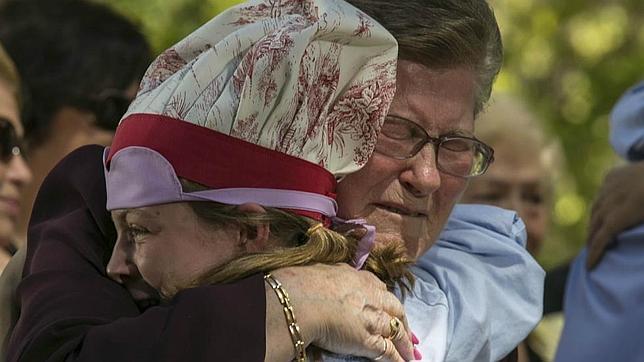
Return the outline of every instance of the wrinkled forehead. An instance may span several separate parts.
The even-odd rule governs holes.
[[[421,64],[408,61],[400,60],[397,67],[396,92],[390,109],[389,114],[409,119],[422,126],[430,136],[435,136],[452,133],[463,134],[472,134],[474,130],[474,125],[476,85],[476,77],[474,71],[466,67],[458,67],[443,69],[431,69]]]

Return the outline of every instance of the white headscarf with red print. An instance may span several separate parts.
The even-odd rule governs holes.
[[[158,57],[145,75],[137,96],[125,117],[134,113],[159,114],[193,123],[274,150],[294,156],[322,166],[337,177],[357,170],[364,165],[373,152],[378,132],[394,94],[397,45],[392,35],[361,11],[341,0],[256,0],[247,2],[223,12]]]

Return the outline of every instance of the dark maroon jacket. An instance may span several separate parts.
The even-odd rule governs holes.
[[[233,284],[202,287],[183,291],[166,305],[150,308],[141,314],[125,289],[107,277],[105,267],[110,257],[116,234],[109,213],[105,210],[106,198],[102,159],[103,147],[85,146],[71,153],[45,179],[35,203],[28,234],[28,253],[22,281],[17,292],[21,305],[21,315],[10,342],[7,361],[249,361],[263,361],[265,352],[265,291],[262,277],[257,275]]]

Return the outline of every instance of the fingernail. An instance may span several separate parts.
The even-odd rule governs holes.
[[[414,358],[419,361],[422,360],[422,356],[420,352],[416,349],[414,347]]]
[[[416,335],[412,332],[411,334],[412,338],[412,343],[415,345],[419,344],[419,341]]]

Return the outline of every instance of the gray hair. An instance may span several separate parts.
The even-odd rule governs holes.
[[[503,59],[503,50],[500,32],[493,11],[485,0],[346,0],[372,17],[392,33],[399,43],[399,58],[419,63],[433,69],[442,69],[463,66],[473,69],[477,75],[477,91],[475,107],[475,114],[478,114],[489,99],[494,81],[501,67]]]

